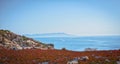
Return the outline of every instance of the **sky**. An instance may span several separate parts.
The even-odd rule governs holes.
[[[65,33],[77,35],[120,35],[120,0],[0,0],[0,29],[4,29],[12,31],[18,34],[33,34],[50,33],[63,32]]]

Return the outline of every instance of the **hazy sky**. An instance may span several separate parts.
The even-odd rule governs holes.
[[[19,34],[26,34],[43,33],[62,32],[79,35],[110,35],[119,34],[120,36],[120,0],[0,0],[0,29],[7,29]]]

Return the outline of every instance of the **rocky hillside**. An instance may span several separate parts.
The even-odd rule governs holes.
[[[50,49],[54,49],[54,45],[52,44],[45,44],[41,42],[36,41],[31,38],[26,37],[24,36],[18,35],[8,30],[0,30],[0,46],[2,46],[9,49],[13,49],[17,50],[24,49],[40,49],[45,50]]]

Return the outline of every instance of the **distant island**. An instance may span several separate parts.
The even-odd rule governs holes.
[[[25,36],[34,38],[43,37],[77,37],[75,35],[64,33],[45,33],[41,34],[24,34]]]

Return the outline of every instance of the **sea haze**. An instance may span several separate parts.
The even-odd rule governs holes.
[[[109,50],[120,49],[120,36],[84,36],[80,37],[45,37],[33,38],[36,40],[41,41],[45,43],[50,43],[54,44],[55,48],[58,49],[65,48],[69,50],[80,51],[82,51],[86,48],[97,48],[99,50]]]

